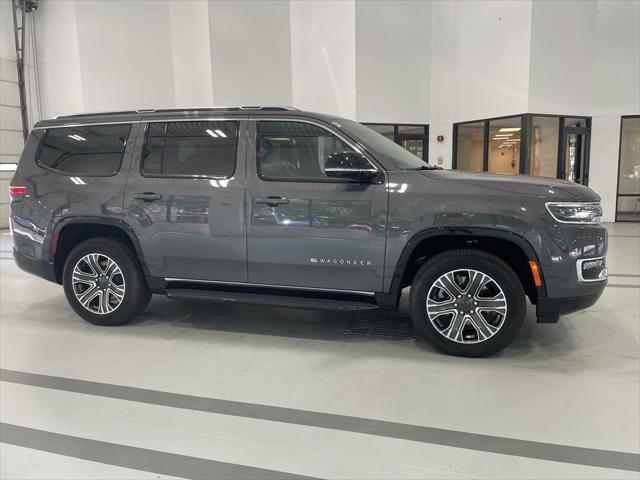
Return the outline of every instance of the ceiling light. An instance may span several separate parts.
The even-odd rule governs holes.
[[[17,163],[0,163],[0,171],[16,171],[17,167]]]
[[[521,130],[521,127],[506,127],[504,128],[500,128],[499,131],[502,132],[516,132]]]
[[[210,129],[206,129],[206,133],[207,133],[211,136],[215,138],[218,138],[218,135],[211,130]]]
[[[508,134],[501,133],[497,133],[496,132],[495,137],[506,138],[513,136],[513,133],[506,133]]]
[[[75,134],[73,135],[68,135],[68,137],[73,139],[77,141],[86,141],[86,138],[83,137],[79,135]]]
[[[216,129],[215,132],[216,133],[221,137],[226,138],[227,136],[224,132],[218,129]]]

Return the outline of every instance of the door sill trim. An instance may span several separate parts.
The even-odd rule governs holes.
[[[259,287],[308,291],[329,292],[357,294],[369,296],[374,296],[376,292],[340,289],[331,289],[311,287],[306,287],[282,285],[263,284],[259,283],[239,282],[205,280],[178,278],[163,278],[167,282],[176,282],[197,283],[219,285],[241,286],[252,287]]]

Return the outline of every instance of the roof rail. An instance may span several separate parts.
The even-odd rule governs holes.
[[[162,109],[140,109],[123,111],[91,112],[75,114],[61,115],[52,118],[56,119],[73,118],[104,115],[127,115],[151,113],[170,113],[194,111],[298,111],[299,109],[288,106],[237,106],[235,107],[189,107]]]

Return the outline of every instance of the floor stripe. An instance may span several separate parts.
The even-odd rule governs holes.
[[[622,288],[640,288],[640,285],[636,285],[618,284],[613,284],[609,283],[608,282],[607,287]]]
[[[0,442],[96,462],[166,475],[189,478],[206,479],[264,480],[271,479],[309,479],[315,477],[306,477],[283,472],[193,457],[123,445],[54,433],[0,422]]]
[[[633,278],[640,277],[640,274],[616,274],[608,273],[608,276],[611,277],[631,277]]]
[[[151,404],[212,413],[352,432],[493,453],[575,464],[640,472],[640,455],[633,453],[594,449],[531,441],[436,428],[294,409],[181,394],[103,383],[0,369],[0,380],[8,382]]]

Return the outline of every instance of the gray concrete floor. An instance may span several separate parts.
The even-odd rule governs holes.
[[[5,478],[289,478],[295,476],[333,478],[640,478],[640,224],[610,224],[609,284],[599,302],[590,309],[564,317],[558,325],[537,325],[532,310],[516,342],[501,354],[484,360],[447,357],[411,337],[403,298],[403,310],[395,316],[379,312],[363,316],[287,309],[227,306],[155,298],[139,320],[128,326],[102,329],[83,322],[68,308],[61,287],[20,272],[11,259],[9,236],[0,236],[0,421],[0,477]]]

